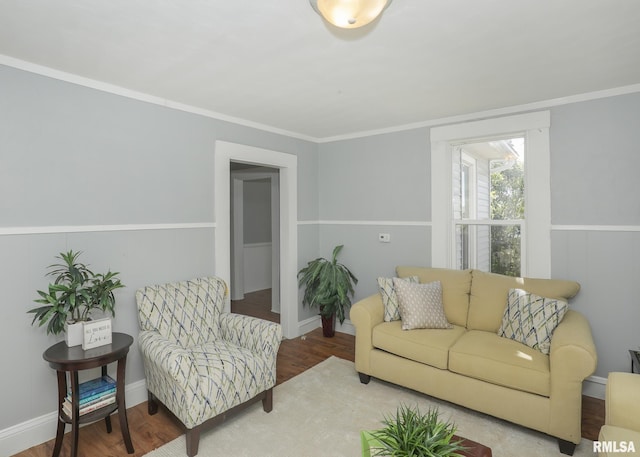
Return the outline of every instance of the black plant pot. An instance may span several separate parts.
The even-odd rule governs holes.
[[[326,317],[323,315],[321,315],[323,334],[324,337],[334,337],[335,333],[335,325],[336,317],[334,312],[330,317]]]

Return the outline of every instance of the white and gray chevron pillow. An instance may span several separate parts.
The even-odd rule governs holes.
[[[379,290],[384,308],[384,321],[388,322],[400,320],[400,314],[397,295],[393,283],[393,278],[378,277],[377,280]],[[420,281],[417,275],[404,278],[399,278],[399,279],[413,283],[417,283]]]

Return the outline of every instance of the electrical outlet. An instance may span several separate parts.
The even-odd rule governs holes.
[[[378,238],[379,236],[379,242],[385,243],[389,243],[390,241],[390,234],[386,233],[379,233]]]

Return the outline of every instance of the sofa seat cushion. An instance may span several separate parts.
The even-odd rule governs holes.
[[[380,323],[373,328],[372,342],[374,347],[396,355],[441,369],[448,369],[449,349],[466,331],[464,327],[454,326],[450,329],[426,329],[402,330],[402,325],[400,321]]]
[[[549,356],[518,342],[500,337],[494,333],[475,330],[471,330],[462,335],[450,349],[449,358],[449,370],[456,373],[499,385],[548,397],[550,393],[550,373]]]

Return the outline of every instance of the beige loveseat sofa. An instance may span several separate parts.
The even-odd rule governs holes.
[[[549,355],[510,339],[498,336],[510,288],[521,289],[544,297],[568,300],[578,292],[580,284],[570,281],[516,278],[472,270],[455,270],[414,267],[396,267],[397,276],[402,278],[417,276],[421,284],[440,280],[442,287],[442,300],[447,320],[453,325],[453,329],[430,329],[402,330],[400,321],[385,322],[381,294],[373,295],[354,304],[349,315],[356,329],[355,366],[363,383],[367,384],[372,376],[558,437],[561,453],[571,455],[581,438],[581,415],[582,381],[595,372],[597,356],[589,324],[585,317],[576,311],[568,310],[553,333]]]

